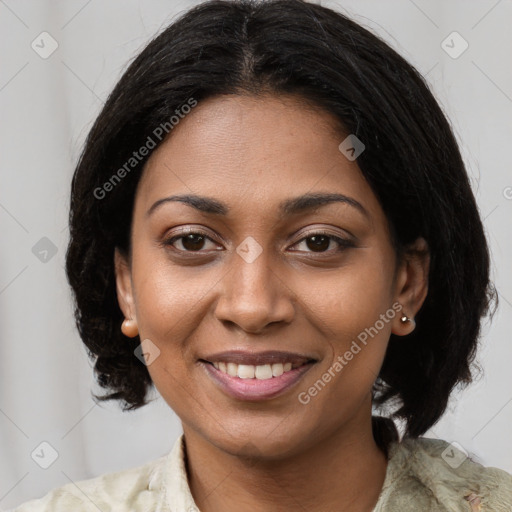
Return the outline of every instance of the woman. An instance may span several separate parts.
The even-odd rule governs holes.
[[[419,74],[381,40],[335,11],[299,0],[252,1],[209,1],[190,10],[153,40],[130,66],[110,96],[89,135],[72,182],[67,275],[75,295],[77,326],[93,358],[99,384],[110,392],[99,400],[120,400],[126,410],[141,407],[152,384],[181,419],[184,432],[169,455],[136,468],[65,486],[19,507],[17,512],[61,510],[210,511],[506,511],[512,507],[512,476],[499,469],[482,467],[449,443],[420,437],[441,418],[454,385],[470,382],[481,318],[489,312],[495,294],[489,279],[489,251],[465,168],[448,122]],[[401,439],[392,419],[404,423]]]

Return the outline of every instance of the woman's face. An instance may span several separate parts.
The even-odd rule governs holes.
[[[409,316],[414,316],[410,268],[397,264],[385,215],[355,161],[348,160],[338,147],[347,136],[336,131],[334,121],[326,112],[309,110],[294,97],[223,96],[201,102],[174,128],[170,137],[150,156],[137,190],[132,225],[132,260],[130,269],[116,253],[116,265],[119,301],[126,317],[136,319],[145,351],[149,353],[148,370],[158,391],[181,419],[184,426],[230,454],[257,451],[271,458],[297,453],[344,429],[356,437],[371,415],[371,389],[383,361],[390,333],[405,335],[413,329],[400,323],[399,302]],[[313,200],[329,193],[331,200]]]

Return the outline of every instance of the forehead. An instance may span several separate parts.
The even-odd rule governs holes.
[[[367,204],[368,209],[379,208],[376,199],[358,167],[356,161],[349,161],[340,151],[338,147],[348,134],[342,132],[336,118],[323,110],[315,108],[292,96],[271,96],[257,97],[228,95],[209,99],[200,103],[174,127],[169,137],[160,145],[147,162],[137,192],[137,204],[146,210],[157,200],[165,196],[179,193],[195,193],[219,198],[224,202],[247,210],[252,204],[256,208],[277,206],[283,199],[309,192],[321,191],[338,192],[358,197]]]

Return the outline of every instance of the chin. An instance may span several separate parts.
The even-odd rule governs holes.
[[[223,429],[207,436],[209,441],[219,449],[236,457],[272,460],[282,459],[300,453],[308,443],[307,438],[311,439],[314,436],[308,436],[302,428],[297,430],[291,429],[289,425],[285,426],[283,421],[283,428],[276,427],[276,423],[264,425],[255,425],[242,429],[238,428],[233,430]],[[232,432],[233,435],[227,434]]]

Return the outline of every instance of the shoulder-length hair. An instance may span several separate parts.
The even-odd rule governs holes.
[[[385,358],[373,391],[374,405],[398,404],[392,416],[405,422],[405,434],[414,438],[426,432],[442,416],[454,385],[469,382],[482,319],[497,296],[489,279],[489,252],[477,206],[457,143],[447,120],[421,75],[378,37],[341,14],[327,8],[300,0],[228,0],[207,1],[184,13],[146,46],[119,80],[90,131],[72,180],[70,215],[70,239],[66,257],[66,273],[75,297],[75,316],[80,335],[94,361],[98,384],[109,392],[98,400],[120,400],[125,410],[144,406],[152,381],[145,365],[133,354],[141,339],[129,339],[119,331],[123,316],[117,301],[113,255],[116,247],[129,257],[131,220],[136,186],[153,148],[135,163],[132,152],[145,145],[158,147],[172,127],[170,120],[187,103],[226,94],[295,94],[308,105],[336,116],[346,133],[354,134],[367,146],[356,162],[387,215],[397,256],[403,255],[409,244],[421,236],[427,241],[431,255],[428,295],[416,318],[417,328],[404,339],[392,334]],[[398,436],[390,419],[373,418],[375,440],[383,447]],[[111,179],[122,174],[122,182]]]

